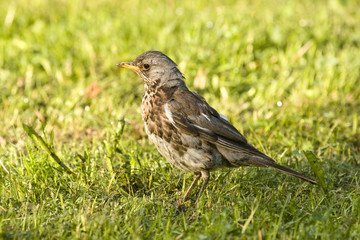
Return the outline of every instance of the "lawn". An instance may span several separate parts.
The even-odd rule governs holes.
[[[304,1],[274,0],[213,1],[71,0],[0,1],[0,238],[7,239],[269,239],[358,239],[360,232],[360,96],[360,4],[355,0]],[[253,168],[225,169],[212,173],[210,181],[197,207],[187,201],[188,211],[178,213],[176,201],[183,196],[193,177],[171,166],[147,139],[140,114],[143,85],[139,77],[131,71],[117,68],[115,63],[132,60],[146,50],[160,50],[174,60],[184,74],[188,87],[200,94],[246,136],[249,142],[281,164],[326,183],[312,185],[269,168]],[[198,183],[191,198],[192,203],[200,187]],[[54,155],[69,169],[59,166]]]

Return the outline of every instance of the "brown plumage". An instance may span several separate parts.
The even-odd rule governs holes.
[[[225,116],[221,115],[214,109],[197,93],[189,91],[185,84],[183,75],[172,60],[162,53],[157,51],[148,51],[137,57],[134,61],[121,63],[116,65],[135,71],[142,79],[144,83],[144,94],[141,107],[142,118],[145,124],[145,128],[150,140],[154,143],[160,153],[172,164],[182,170],[195,173],[195,178],[185,195],[184,202],[201,175],[203,182],[195,203],[196,204],[199,200],[209,179],[210,172],[219,168],[226,167],[253,166],[262,166],[271,167],[311,183],[316,184],[314,180],[289,168],[279,165],[271,158],[262,153],[248,143],[244,136],[233,126],[229,123]]]

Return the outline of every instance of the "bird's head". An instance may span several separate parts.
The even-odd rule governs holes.
[[[164,54],[158,51],[148,51],[138,56],[134,61],[128,62],[122,62],[117,64],[117,66],[130,69],[136,72],[142,79],[145,85],[151,87],[155,85],[162,85],[166,83],[171,80],[183,80],[184,78],[181,72],[177,68],[177,64]]]

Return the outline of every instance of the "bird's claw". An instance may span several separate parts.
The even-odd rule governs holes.
[[[180,214],[180,212],[185,212],[187,211],[187,207],[182,203],[182,199],[181,198],[176,201],[177,205],[177,210]]]

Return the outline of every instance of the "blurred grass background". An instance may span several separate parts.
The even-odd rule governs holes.
[[[291,238],[299,239],[328,238],[355,238],[360,234],[359,209],[360,204],[358,174],[360,159],[359,121],[360,117],[360,18],[358,1],[345,0],[296,2],[287,0],[257,1],[117,1],[16,0],[0,2],[0,165],[0,237],[7,238],[182,238],[256,238],[260,239]],[[176,199],[182,197],[193,176],[171,168],[146,138],[140,115],[140,106],[143,89],[142,82],[134,73],[115,68],[116,62],[132,60],[146,50],[160,50],[177,62],[189,88],[198,92],[215,108],[222,113],[256,146],[282,164],[313,176],[302,152],[313,151],[321,161],[329,189],[328,196],[315,187],[268,169],[244,168],[232,171],[224,170],[212,174],[212,180],[198,207],[176,216]],[[47,138],[61,159],[75,172],[75,176],[64,173],[48,155],[30,141],[22,127],[22,122],[30,125]]]

